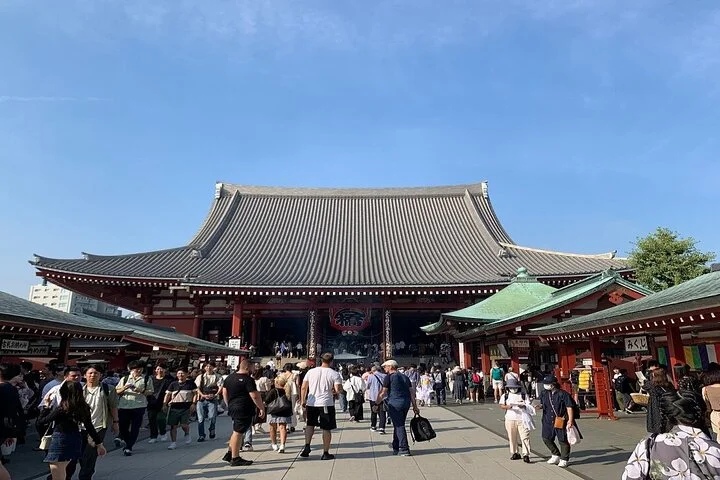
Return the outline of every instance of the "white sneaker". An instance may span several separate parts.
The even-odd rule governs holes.
[[[158,441],[163,442],[165,442],[169,440],[168,434],[167,433],[158,437]]]
[[[273,451],[278,451],[278,445],[276,444],[271,444],[271,447]]]
[[[183,442],[187,445],[190,445],[192,443],[192,439],[190,434],[187,434],[185,437],[185,441]]]
[[[279,446],[278,453],[285,453],[285,446],[286,445],[282,444]]]
[[[148,441],[149,444],[153,444],[158,442],[158,439],[156,438],[150,438]]]
[[[169,450],[173,450],[177,448],[176,442],[171,442],[167,448]]]
[[[559,460],[560,462],[560,457],[555,455],[554,455],[550,457],[550,459],[546,462],[549,464],[558,464]]]
[[[566,460],[560,460],[558,464],[559,467],[562,468],[566,468],[568,465],[568,461]]]

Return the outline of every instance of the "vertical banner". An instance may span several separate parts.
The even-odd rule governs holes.
[[[393,352],[392,327],[391,312],[388,308],[384,311],[383,322],[383,352],[384,356],[383,360],[387,360],[393,357]]]
[[[311,309],[309,313],[308,324],[308,338],[307,345],[308,359],[316,360],[318,354],[317,350],[316,323],[316,311]]]
[[[468,368],[466,364],[465,357],[465,345],[463,342],[459,342],[458,346],[459,356],[460,367],[464,369]]]

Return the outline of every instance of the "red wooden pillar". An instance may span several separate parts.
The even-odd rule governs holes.
[[[473,344],[469,343],[460,343],[459,348],[462,354],[461,361],[461,367],[464,368],[471,369],[473,366],[473,357],[472,353],[473,349]]]
[[[675,382],[677,385],[678,380],[674,366],[680,364],[684,365],[686,362],[683,345],[682,344],[681,334],[679,326],[669,325],[666,328],[666,335],[668,343],[669,355],[669,363],[668,368],[672,373]]]
[[[487,375],[489,374],[492,368],[491,360],[488,347],[483,340],[481,344],[481,367],[483,372]]]
[[[520,364],[519,360],[519,356],[515,348],[513,348],[511,354],[511,367],[513,371],[514,372],[518,374],[519,374]]]
[[[564,342],[558,344],[558,370],[556,373],[558,380],[563,389],[572,392],[572,388],[569,381],[570,372],[574,367],[575,356],[569,345]]]
[[[595,388],[598,411],[599,416],[605,416],[612,419],[615,419],[608,373],[605,366],[602,363],[602,352],[600,340],[598,336],[590,336],[590,350],[592,362],[593,381]]]
[[[243,333],[242,305],[240,301],[236,299],[233,306],[233,312],[231,330],[231,336],[236,337],[242,337]]]
[[[257,319],[255,314],[253,314],[251,318],[251,339],[250,343],[257,348],[258,326],[258,319]]]

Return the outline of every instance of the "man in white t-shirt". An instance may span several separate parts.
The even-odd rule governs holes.
[[[335,413],[335,400],[341,392],[343,381],[340,373],[331,367],[334,357],[333,353],[325,353],[321,356],[322,366],[310,369],[304,378],[301,391],[301,404],[306,411],[305,446],[300,456],[304,458],[308,457],[311,451],[310,446],[316,427],[320,427],[323,432],[323,452],[321,460],[331,460],[336,457],[329,453],[333,430],[337,427]]]

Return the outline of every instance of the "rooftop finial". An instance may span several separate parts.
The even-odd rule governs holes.
[[[487,181],[483,181],[482,183],[481,181],[481,188],[482,194],[484,198],[489,198],[488,187],[488,183]]]
[[[527,268],[523,267],[521,267],[517,269],[517,273],[516,277],[522,277],[520,278],[529,277]]]
[[[218,181],[215,185],[215,199],[220,199],[222,194],[223,187],[223,183],[219,182]]]

